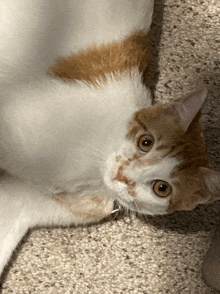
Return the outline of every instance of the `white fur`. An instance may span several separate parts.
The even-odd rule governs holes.
[[[102,177],[106,160],[112,151],[122,144],[127,123],[133,113],[140,108],[151,106],[149,91],[141,84],[141,77],[135,70],[133,76],[127,75],[121,76],[121,80],[115,79],[109,75],[107,84],[94,88],[83,82],[67,84],[46,76],[47,70],[58,56],[76,52],[94,43],[106,43],[116,40],[120,40],[136,29],[148,30],[151,23],[153,7],[153,0],[79,0],[18,0],[0,0],[2,13],[0,28],[0,34],[3,41],[0,45],[0,153],[1,157],[0,166],[11,175],[1,176],[0,191],[0,274],[17,244],[30,227],[41,225],[66,225],[74,223],[74,216],[58,205],[51,197],[58,191],[67,191],[76,195],[85,195],[96,193],[116,198],[115,192],[107,188]]]
[[[0,83],[4,82],[7,83],[18,80],[40,77],[45,74],[49,67],[59,55],[65,55],[77,51],[94,43],[99,43],[108,42],[121,39],[135,30],[140,29],[148,30],[150,26],[153,9],[153,0],[79,0],[18,0],[0,0],[1,10],[0,35],[3,41],[0,46]]]
[[[69,225],[74,223],[74,216],[51,199],[51,193],[50,191],[37,188],[31,184],[6,176],[1,178],[0,187],[0,203],[1,201],[0,216],[0,274],[17,244],[27,231],[30,228],[37,225]]]
[[[151,103],[149,91],[142,85],[140,75],[131,79],[130,75],[118,80],[109,76],[109,81],[106,86],[95,88],[87,86],[83,83],[69,85],[48,77],[43,83],[35,82],[28,84],[26,88],[22,85],[17,85],[12,89],[6,87],[2,93],[0,112],[0,135],[1,167],[7,170],[10,174],[23,180],[16,180],[12,178],[0,181],[0,220],[4,219],[4,223],[1,223],[0,246],[0,272],[17,243],[30,226],[55,224],[56,225],[69,224],[75,222],[73,217],[50,198],[57,190],[68,191],[74,194],[83,196],[96,193],[116,198],[115,193],[107,189],[102,178],[105,162],[110,153],[121,145],[125,136],[127,123],[133,113],[141,107],[149,107]]]
[[[79,84],[66,84],[48,77],[43,83],[33,82],[26,87],[20,86],[2,92],[3,99],[0,103],[0,125],[1,167],[16,176],[33,181],[42,182],[53,185],[60,185],[80,175],[93,166],[96,159],[95,152],[99,151],[107,156],[110,150],[118,146],[123,139],[126,131],[127,124],[133,113],[141,107],[149,107],[151,103],[149,91],[142,84],[139,74],[131,80],[128,74],[121,81],[109,76],[109,81],[107,85],[94,88],[83,83]],[[87,160],[93,156],[95,160]],[[103,138],[103,134],[109,135]],[[106,142],[106,138],[110,143]]]

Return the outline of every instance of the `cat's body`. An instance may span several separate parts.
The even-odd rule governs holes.
[[[13,250],[28,228],[41,225],[66,225],[96,221],[109,214],[113,208],[113,201],[117,200],[128,208],[144,213],[153,214],[162,214],[180,209],[191,209],[201,202],[206,202],[219,195],[219,173],[209,170],[209,157],[203,142],[197,114],[204,102],[207,92],[200,91],[184,100],[164,106],[158,105],[151,107],[150,91],[143,85],[142,76],[149,66],[148,54],[149,50],[148,33],[151,22],[153,7],[153,0],[91,1],[68,1],[67,4],[61,0],[52,1],[2,1],[4,7],[2,33],[6,41],[1,47],[0,63],[2,70],[0,76],[1,89],[0,100],[0,143],[1,161],[0,168],[7,172],[1,175],[0,188],[0,273],[7,262]],[[190,191],[187,195],[186,182]],[[181,190],[185,198],[181,198]]]
[[[135,30],[142,29],[149,30],[154,1],[132,1],[65,1],[60,0],[24,1],[7,1],[1,0],[1,4],[3,8],[1,34],[4,41],[0,47],[1,119],[1,167],[9,173],[1,176],[0,187],[0,273],[4,267],[12,252],[28,228],[39,225],[67,225],[95,221],[100,219],[112,212],[113,200],[104,198],[109,194],[116,194],[105,186],[102,176],[108,154],[122,142],[127,122],[139,105],[150,106],[149,93],[141,82],[140,74],[135,70],[135,78],[131,80],[129,72],[121,79],[110,78],[105,87],[94,88],[82,82],[68,84],[48,75],[48,69],[59,56],[76,53],[90,45],[105,44],[121,40]],[[75,194],[76,214],[71,213],[57,203],[53,198],[56,193],[63,191]],[[97,192],[105,200],[96,199]],[[88,195],[84,202],[82,195]],[[86,205],[89,211],[85,217]],[[108,132],[108,138],[103,137]],[[95,208],[93,213],[93,202]],[[100,206],[100,216],[98,211]]]

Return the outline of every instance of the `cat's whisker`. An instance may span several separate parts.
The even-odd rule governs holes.
[[[124,217],[123,219],[126,224],[131,224],[133,221],[132,216],[134,213],[133,211],[128,208],[123,206],[122,209],[123,209],[123,213]]]
[[[135,207],[137,212],[140,213],[141,210],[136,200],[134,199],[133,203]]]
[[[122,214],[123,208],[122,210],[122,206],[118,203],[117,202],[117,206],[111,213],[112,217],[113,215],[113,220],[117,219],[120,214]]]
[[[101,150],[92,146],[92,148],[90,148],[90,151],[92,151],[92,154],[95,156],[94,161],[96,163],[100,163],[98,164],[104,165],[105,163],[105,153]]]
[[[102,154],[97,151],[93,150],[92,151],[92,155],[93,155],[97,158],[101,158],[102,156]]]
[[[95,157],[91,160],[93,160],[93,166],[97,166],[104,165],[104,161],[101,155],[102,154],[99,154],[93,153]],[[74,158],[73,164],[74,163],[78,163],[83,162],[83,159],[81,158]]]
[[[147,221],[145,222],[149,223],[149,219],[148,215],[144,214],[143,215],[142,213],[138,215],[143,219],[145,220],[143,221]]]
[[[136,215],[141,218],[143,219],[148,223],[149,223],[149,219],[147,215],[142,213],[139,205],[136,200],[134,200],[134,204],[136,208]]]
[[[90,146],[90,151],[92,148],[92,151],[96,152],[97,155],[105,155],[105,152],[104,151],[100,149],[95,147],[96,146],[92,146],[91,148]]]

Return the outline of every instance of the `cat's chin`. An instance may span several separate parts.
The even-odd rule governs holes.
[[[106,185],[111,191],[115,192],[114,195],[114,200],[116,200],[123,207],[131,211],[142,214],[154,216],[152,215],[162,215],[167,213],[163,211],[157,212],[152,212],[151,210],[147,209],[146,204],[141,203],[136,199],[130,195],[126,192],[126,184],[119,182],[112,177],[113,176],[107,177],[107,175],[105,179]]]

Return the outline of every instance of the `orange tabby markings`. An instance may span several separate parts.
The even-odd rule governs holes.
[[[207,201],[200,196],[204,194],[202,190],[204,185],[203,182],[204,181],[200,174],[199,169],[201,166],[211,168],[209,158],[209,153],[205,146],[202,134],[202,129],[199,123],[199,119],[201,115],[201,111],[199,111],[186,132],[179,126],[178,117],[174,112],[169,111],[169,106],[157,104],[151,108],[145,108],[136,112],[129,124],[127,138],[135,143],[138,133],[145,131],[155,136],[155,154],[153,154],[148,158],[138,155],[138,152],[134,155],[133,160],[137,159],[135,164],[144,166],[149,165],[153,165],[159,162],[167,156],[182,159],[181,165],[176,168],[170,177],[175,180],[176,194],[171,196],[169,206],[167,212],[172,212],[176,210],[190,210],[197,206],[198,204]]]
[[[136,183],[135,182],[131,182],[131,180],[128,184],[127,189],[128,192],[131,196],[136,197],[137,196],[136,189],[135,190],[136,186]]]
[[[79,223],[83,224],[93,222],[97,222],[99,221],[111,213],[113,209],[113,200],[108,200],[98,195],[90,195],[86,196],[76,197],[74,195],[66,193],[61,193],[54,195],[53,199],[70,212],[73,213],[74,217],[74,221],[76,224]]]
[[[89,83],[98,84],[99,78],[105,79],[106,75],[112,73],[121,72],[134,67],[138,68],[140,72],[143,72],[145,77],[149,73],[150,41],[147,33],[143,31],[137,31],[132,34],[122,41],[116,41],[110,44],[105,44],[98,46],[93,46],[85,50],[82,50],[75,54],[57,59],[56,64],[50,68],[48,72],[49,74],[60,78],[66,81],[83,80]]]
[[[128,192],[131,196],[136,197],[137,195],[135,190],[136,184],[134,181],[128,180],[126,176],[123,175],[123,165],[121,165],[118,170],[117,175],[114,179],[115,180],[122,182],[124,182],[127,186],[127,188],[126,188]],[[121,155],[120,157],[122,158]]]

